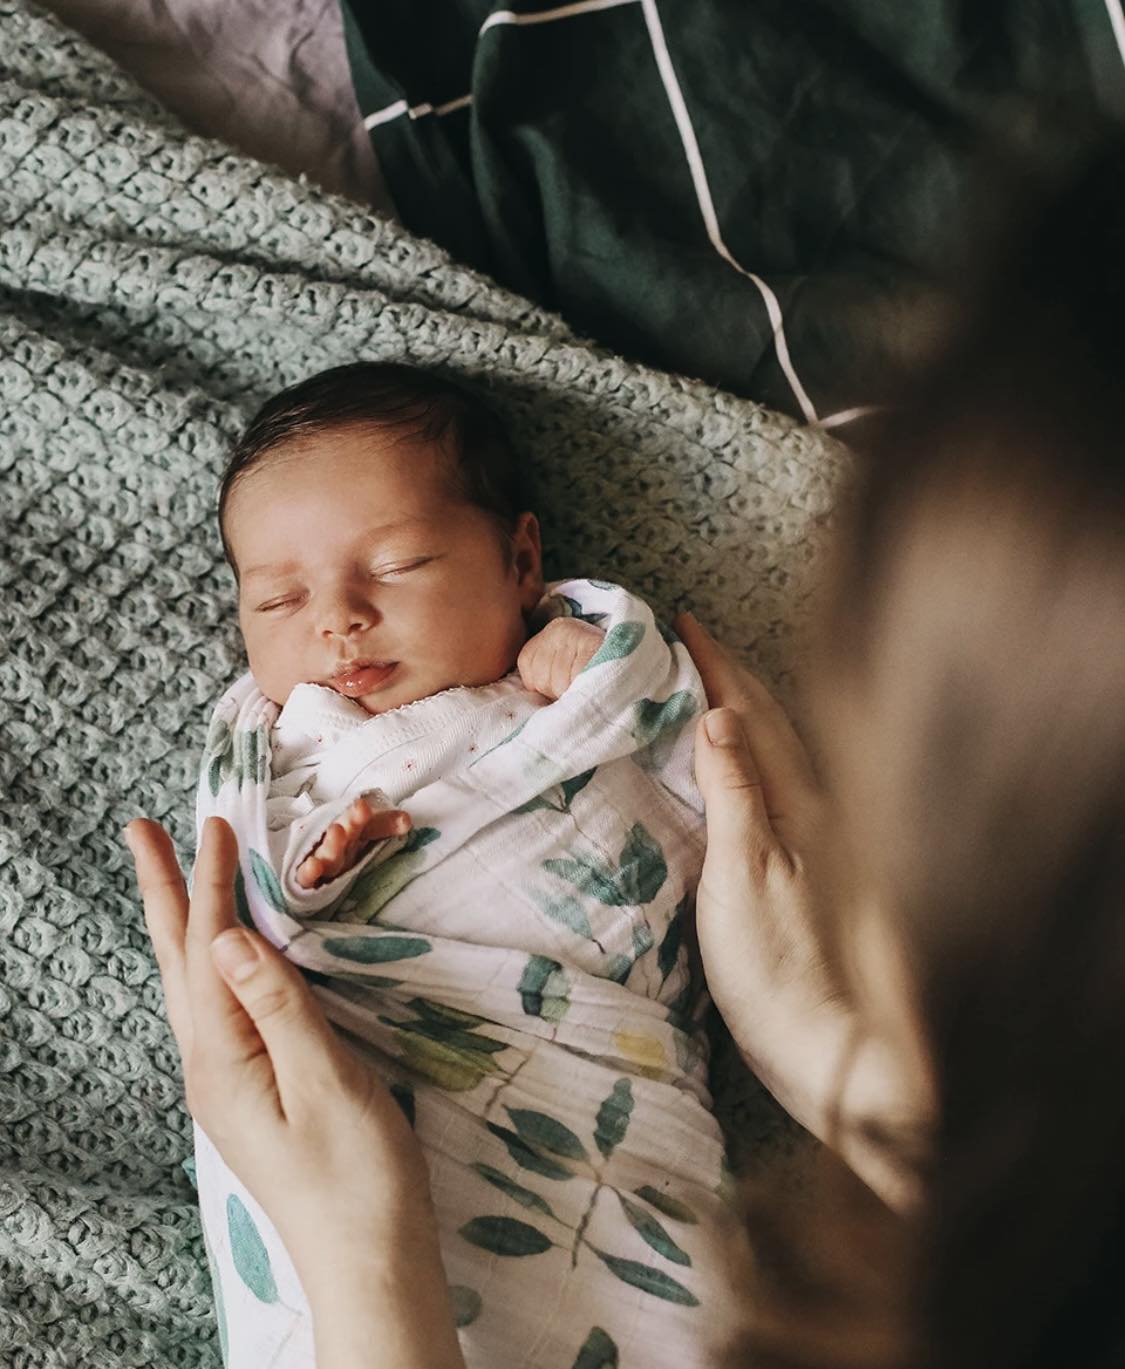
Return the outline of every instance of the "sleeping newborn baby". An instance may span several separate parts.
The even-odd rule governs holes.
[[[598,580],[542,585],[538,523],[520,498],[517,463],[499,425],[473,397],[425,372],[362,363],[322,374],[273,398],[254,419],[234,453],[219,498],[223,542],[235,574],[250,671],[220,700],[209,731],[197,816],[224,815],[240,835],[239,912],[305,970],[332,1021],[376,1063],[414,1125],[428,1162],[454,1309],[470,1369],[682,1366],[712,1363],[729,1337],[731,1211],[724,1196],[723,1144],[710,1104],[686,939],[703,850],[702,806],[691,775],[692,723],[706,703],[688,653],[633,594]],[[196,1166],[206,1239],[228,1367],[313,1365],[309,1310],[284,1249],[265,1216],[197,1131]]]

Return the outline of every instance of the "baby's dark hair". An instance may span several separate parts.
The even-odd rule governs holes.
[[[235,446],[221,480],[218,503],[219,526],[226,558],[237,575],[237,567],[226,532],[226,515],[231,493],[241,478],[276,450],[349,425],[399,430],[403,436],[441,445],[449,456],[451,470],[466,501],[488,513],[506,535],[514,530],[519,514],[528,507],[519,462],[501,422],[481,398],[469,390],[430,371],[389,363],[358,362],[323,371],[274,395],[255,414]]]

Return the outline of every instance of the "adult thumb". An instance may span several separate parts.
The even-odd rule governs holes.
[[[720,707],[703,714],[697,729],[695,743],[695,770],[697,783],[705,803],[707,824],[707,856],[709,864],[716,859],[734,862],[745,861],[748,852],[762,850],[774,841],[761,780],[738,713],[733,707]]]

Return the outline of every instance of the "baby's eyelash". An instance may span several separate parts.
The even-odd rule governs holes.
[[[413,570],[418,569],[435,559],[428,556],[415,559],[411,561],[385,567],[377,567],[372,570],[372,575],[377,578],[383,578],[401,575]]]
[[[268,612],[276,609],[290,606],[298,601],[301,596],[295,595],[291,595],[282,599],[269,601],[258,606],[256,612]]]

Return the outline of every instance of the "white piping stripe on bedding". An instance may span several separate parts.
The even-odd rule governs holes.
[[[816,420],[814,426],[826,430],[845,425],[859,419],[881,411],[883,406],[871,405],[860,405]]]
[[[408,112],[409,106],[405,100],[400,100],[380,110],[368,115],[364,118],[364,126],[369,129],[392,120]]]
[[[728,249],[721,235],[701,155],[684,99],[677,80],[665,40],[655,0],[641,0],[656,61],[679,131],[707,234],[717,253],[735,270],[752,281],[761,294],[772,329],[778,360],[807,422],[817,422],[816,409],[802,385],[791,362],[779,303],[772,288],[756,274],[743,267]]]
[[[638,0],[575,0],[574,3],[565,4],[549,10],[526,13],[521,13],[510,10],[500,10],[489,15],[480,28],[478,36],[483,35],[488,29],[502,24],[529,25],[559,20],[590,12],[604,10],[628,4],[638,3]]]
[[[405,114],[412,120],[431,114],[440,117],[472,104],[472,95],[469,93],[436,106],[427,101],[410,107],[405,100],[399,100],[388,106],[365,117],[363,122],[365,127],[369,129],[391,121]]]
[[[1105,5],[1123,63],[1125,63],[1125,13],[1122,6],[1122,0],[1105,0]]]
[[[501,25],[530,25],[564,19],[587,13],[638,3],[640,0],[574,0],[574,3],[565,4],[549,10],[527,13],[504,10],[494,12],[485,21],[478,32],[478,38],[490,28]],[[365,128],[370,129],[392,121],[404,115],[415,119],[431,114],[439,117],[471,105],[473,97],[470,93],[436,106],[427,101],[411,106],[404,100],[399,100],[366,116],[363,121]]]

